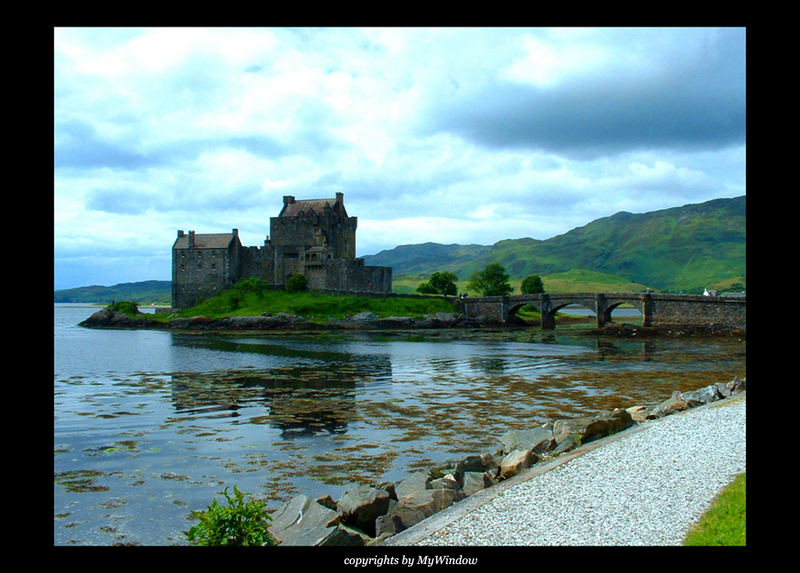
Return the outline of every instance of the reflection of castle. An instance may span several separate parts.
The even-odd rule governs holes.
[[[270,235],[266,239],[263,247],[243,247],[239,241],[237,229],[221,234],[197,234],[193,231],[185,233],[180,229],[172,248],[172,308],[186,308],[231,286],[240,278],[260,278],[275,286],[283,286],[291,274],[302,274],[307,278],[309,288],[322,290],[355,293],[391,293],[392,272],[390,267],[365,266],[363,259],[355,259],[355,237],[357,218],[348,216],[344,206],[343,193],[337,193],[334,199],[296,200],[291,195],[283,198],[284,205],[278,216],[270,218]]]
[[[260,340],[251,342],[223,337],[208,337],[171,333],[174,346],[225,352],[262,354],[267,357],[288,357],[292,363],[295,359],[312,358],[314,364],[275,367],[265,371],[221,370],[212,372],[176,373],[171,376],[170,398],[176,413],[196,417],[241,416],[241,408],[261,406],[249,412],[247,422],[267,425],[279,429],[285,438],[319,432],[338,433],[346,431],[348,424],[357,419],[357,398],[363,392],[370,393],[378,382],[392,380],[392,363],[389,355],[351,353],[347,345],[328,347],[320,350],[306,348],[291,343],[285,344]]]
[[[356,401],[355,380],[299,380],[290,372],[265,375],[222,372],[214,374],[176,374],[172,375],[171,396],[173,405],[179,414],[190,415],[193,419],[205,417],[219,417],[221,412],[229,412],[230,416],[239,417],[241,408],[257,405],[263,407],[263,415],[257,414],[244,421],[252,423],[264,424],[280,429],[283,438],[310,434],[321,431],[333,434],[346,431],[348,423],[353,421]]]

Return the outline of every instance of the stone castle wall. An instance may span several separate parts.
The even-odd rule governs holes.
[[[236,249],[183,249],[173,253],[172,294],[173,306],[177,308],[186,308],[223,290],[230,288],[239,277],[238,268],[239,257]]]
[[[173,287],[172,302],[174,308],[186,308],[198,302],[234,285],[239,278],[258,278],[275,287],[283,286],[291,274],[305,274],[310,289],[332,292],[391,294],[392,271],[390,267],[367,267],[363,260],[355,258],[356,217],[348,217],[343,204],[343,194],[338,193],[335,200],[296,201],[290,196],[284,197],[284,208],[280,216],[270,218],[270,235],[263,247],[243,247],[238,239],[238,231],[234,229],[235,240],[231,240],[228,248],[209,248],[225,238],[218,235],[197,235],[190,231],[191,240],[187,242],[181,230],[173,247]]]

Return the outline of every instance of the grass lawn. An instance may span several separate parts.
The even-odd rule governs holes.
[[[204,316],[214,319],[230,316],[255,316],[265,314],[289,313],[322,323],[332,320],[345,318],[360,312],[372,312],[380,318],[395,316],[405,316],[415,318],[421,318],[426,314],[455,311],[453,304],[443,298],[435,297],[378,297],[324,294],[305,291],[292,293],[269,288],[265,282],[254,279],[243,279],[234,287],[205,300],[193,307],[177,312],[177,316],[185,317]],[[168,315],[148,315],[149,319],[168,320]]]
[[[708,511],[687,535],[683,545],[690,546],[746,546],[746,473],[737,476],[733,482],[715,499]]]

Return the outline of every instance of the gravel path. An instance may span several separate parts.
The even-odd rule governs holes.
[[[640,430],[605,444],[547,472],[500,491],[498,495],[422,539],[406,536],[408,545],[529,545],[653,546],[680,545],[688,529],[708,508],[714,497],[740,473],[746,471],[746,398],[741,396],[647,423]]]

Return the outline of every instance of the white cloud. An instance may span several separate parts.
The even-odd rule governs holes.
[[[138,279],[169,279],[169,251],[177,229],[223,233],[237,226],[245,244],[261,244],[285,194],[311,198],[345,193],[348,213],[359,218],[358,256],[403,244],[425,242],[490,244],[502,239],[528,236],[544,239],[620,210],[644,211],[745,193],[745,147],[736,129],[725,131],[680,107],[676,95],[710,94],[718,111],[740,110],[736,84],[744,66],[743,31],[690,29],[342,28],[324,29],[252,28],[61,28],[54,31],[54,108],[55,128],[54,219],[57,288],[96,283],[112,274],[108,260],[126,258],[143,273]],[[670,137],[660,139],[646,130],[650,113],[673,106],[683,110],[654,125]],[[645,104],[627,89],[633,85],[661,100]]]
[[[607,66],[611,58],[607,48],[595,43],[584,45],[578,43],[564,42],[555,43],[526,33],[522,38],[523,55],[510,64],[500,75],[501,78],[545,88],[551,87],[565,79]]]

